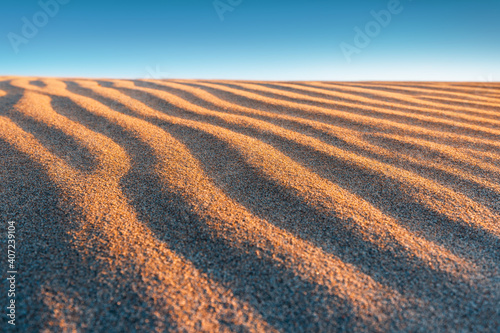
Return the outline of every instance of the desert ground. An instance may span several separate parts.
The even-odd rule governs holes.
[[[15,221],[17,279],[16,330],[23,332],[294,332],[498,332],[500,325],[500,83],[378,82],[291,82],[196,80],[112,80],[0,77],[0,218],[2,225],[2,309],[6,308],[6,221]],[[11,329],[3,312],[2,329]]]

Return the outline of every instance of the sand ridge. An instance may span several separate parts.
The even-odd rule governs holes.
[[[366,83],[173,80],[105,80],[10,77],[0,80],[0,160],[2,164],[1,219],[18,221],[19,230],[31,229],[20,236],[24,270],[20,277],[28,285],[19,295],[19,325],[26,330],[107,331],[254,331],[492,331],[500,326],[500,224],[500,101],[498,84],[373,82]],[[36,269],[45,264],[44,274]]]

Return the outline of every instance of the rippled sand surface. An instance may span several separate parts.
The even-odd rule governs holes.
[[[324,332],[347,331],[391,332],[498,331],[500,322],[500,83],[349,82],[280,82],[159,80],[104,80],[1,77],[0,82],[0,219],[16,221],[18,274],[17,329],[27,332],[70,331],[87,332],[163,331],[216,332]]]

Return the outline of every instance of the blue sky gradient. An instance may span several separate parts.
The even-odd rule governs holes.
[[[27,38],[23,34],[23,16],[32,24],[38,12],[45,13],[37,0],[2,0],[2,19],[0,23],[0,75],[54,76],[61,77],[248,79],[277,80],[383,80],[500,81],[500,0],[464,1],[399,0],[399,14],[391,14],[391,20],[385,27],[379,24],[379,31],[373,31],[368,46],[356,47],[354,29],[358,27],[365,33],[366,24],[375,20],[370,11],[388,10],[391,1],[343,0],[339,1],[247,0],[222,0],[217,4],[228,10],[222,13],[216,10],[213,0],[113,1],[71,0],[66,4],[60,4],[56,14],[40,24],[37,33]],[[341,47],[342,43],[354,46],[359,51],[346,57]],[[57,0],[40,0],[45,3]]]

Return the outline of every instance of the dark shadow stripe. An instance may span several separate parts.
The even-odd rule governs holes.
[[[32,85],[42,88],[45,88],[47,86],[43,81],[39,80],[32,80],[34,81],[30,81],[29,84]]]

